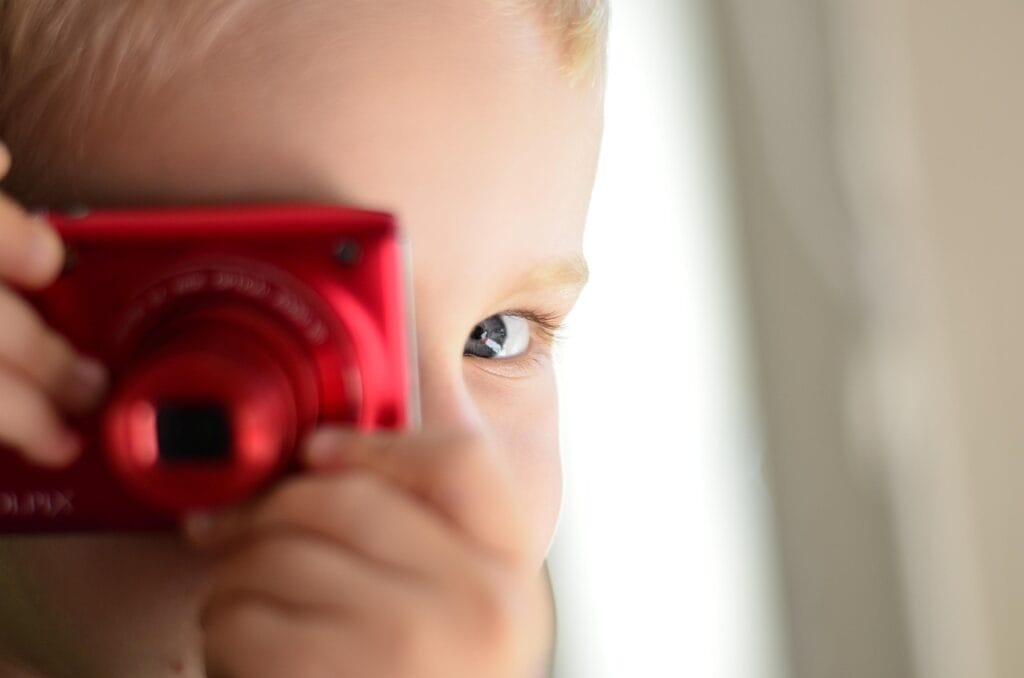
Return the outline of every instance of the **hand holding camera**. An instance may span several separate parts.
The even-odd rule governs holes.
[[[46,466],[60,466],[69,463],[80,452],[81,440],[64,422],[64,414],[84,415],[99,402],[105,387],[105,371],[99,363],[78,353],[66,338],[49,327],[19,292],[26,290],[37,290],[52,284],[64,265],[64,249],[58,234],[44,218],[28,214],[10,198],[0,193],[0,441],[21,454],[31,463]],[[7,150],[0,144],[0,180],[7,173],[10,161]]]
[[[313,473],[292,477],[258,500],[188,522],[187,532],[194,544],[218,557],[203,612],[206,665],[209,676],[251,676],[348,675],[369,678],[517,678],[541,674],[550,643],[552,616],[546,586],[528,556],[526,520],[508,465],[482,438],[467,435],[379,433],[358,435],[330,426],[317,432],[305,447],[305,463]]]
[[[204,609],[206,663],[212,675],[297,675],[314,671],[340,671],[369,677],[478,676],[499,665],[518,678],[544,656],[551,628],[548,592],[525,556],[527,537],[509,470],[483,440],[446,435],[371,431],[400,428],[413,418],[401,270],[393,226],[388,215],[307,206],[125,211],[34,217],[0,195],[0,432],[0,444],[20,451],[26,460],[0,457],[0,531],[162,528],[193,510],[234,504],[219,514],[194,514],[185,529],[194,545],[218,555]],[[307,471],[283,479],[264,494],[236,503],[275,476],[301,466]],[[85,346],[111,367],[111,378],[96,360],[83,357],[72,345]],[[326,424],[306,442],[301,461],[294,449],[320,424]]]
[[[0,449],[0,532],[151,529],[172,529],[183,513],[232,504],[298,468],[295,451],[301,440],[319,424],[343,424],[361,430],[405,427],[415,416],[401,246],[392,215],[329,205],[268,205],[98,210],[30,217],[10,201],[0,202],[0,277],[19,287],[0,286],[0,447],[18,448],[32,464]],[[110,386],[104,398],[105,372],[71,346],[101,361],[110,371]]]

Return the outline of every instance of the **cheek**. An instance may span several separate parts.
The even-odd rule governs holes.
[[[512,465],[533,535],[532,552],[538,565],[544,560],[556,525],[561,501],[562,485],[558,422],[557,395],[553,371],[549,368],[539,375],[525,380],[516,380],[505,383],[489,375],[475,375],[467,380],[489,434]]]

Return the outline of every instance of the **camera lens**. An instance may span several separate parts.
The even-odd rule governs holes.
[[[106,456],[112,469],[132,492],[154,507],[176,511],[202,509],[224,505],[252,492],[285,466],[301,432],[315,416],[319,397],[315,376],[301,344],[274,318],[257,307],[226,304],[204,307],[176,316],[154,329],[153,337],[126,366],[104,414]]]
[[[156,407],[156,420],[158,455],[160,461],[168,463],[212,463],[228,461],[231,457],[231,427],[230,416],[224,407],[217,403],[175,403],[163,402]]]

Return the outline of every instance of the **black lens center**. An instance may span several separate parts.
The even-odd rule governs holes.
[[[162,403],[157,408],[156,422],[159,457],[161,461],[173,463],[220,462],[229,460],[231,449],[231,430],[229,414],[219,403]]]

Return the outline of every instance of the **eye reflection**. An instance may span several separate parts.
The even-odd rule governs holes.
[[[472,330],[464,348],[464,355],[490,359],[496,359],[516,357],[526,352],[530,343],[530,323],[526,318],[511,314],[495,314],[478,323]]]

